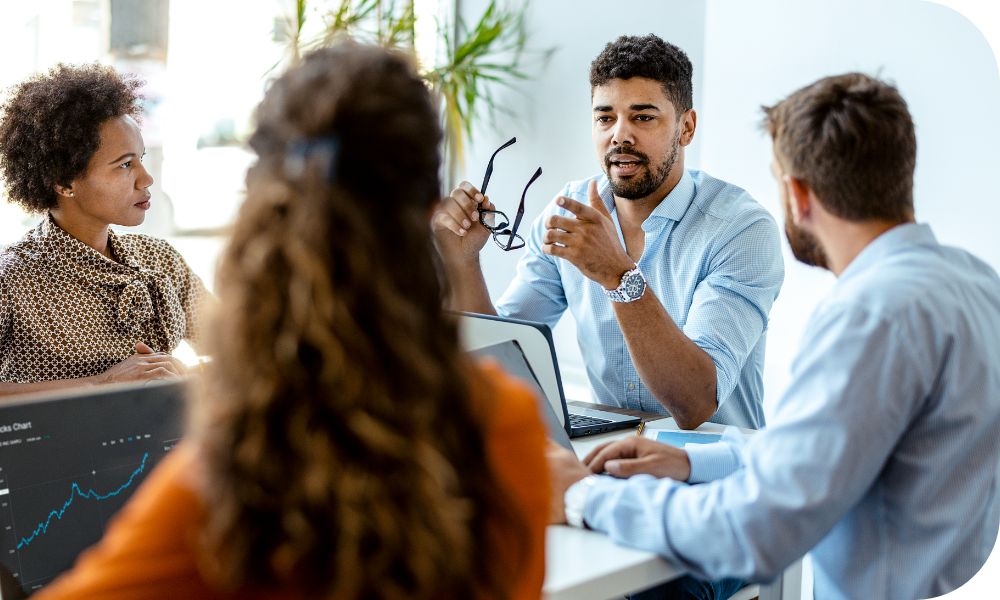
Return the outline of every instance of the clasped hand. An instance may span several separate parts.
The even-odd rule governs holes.
[[[135,353],[121,362],[115,365],[97,377],[98,383],[111,383],[131,381],[140,381],[180,377],[186,373],[187,369],[181,361],[167,353],[155,351],[147,345],[138,341],[135,345]]]
[[[560,196],[556,201],[557,205],[567,210],[572,216],[551,215],[545,222],[546,230],[543,236],[543,253],[566,259],[580,270],[583,275],[609,289],[617,288],[624,273],[635,266],[620,243],[614,223],[608,210],[598,193],[596,181],[591,181],[588,188],[588,205],[569,198]]]

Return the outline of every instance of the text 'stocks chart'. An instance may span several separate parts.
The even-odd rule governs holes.
[[[4,587],[15,586],[30,594],[72,566],[81,552],[100,539],[109,520],[143,482],[153,468],[179,441],[183,411],[183,389],[180,384],[158,384],[33,401],[0,407],[0,576]]]

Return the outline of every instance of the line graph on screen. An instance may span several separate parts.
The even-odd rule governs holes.
[[[149,456],[148,452],[143,455],[141,463],[130,475],[128,479],[116,489],[102,494],[91,488],[84,491],[76,481],[71,484],[69,496],[60,508],[51,510],[44,522],[40,522],[31,534],[20,538],[16,547],[18,551],[31,544],[37,537],[46,533],[54,520],[61,521],[64,515],[71,507],[75,499],[101,501],[107,500],[115,497],[131,487],[134,481],[145,469]]]

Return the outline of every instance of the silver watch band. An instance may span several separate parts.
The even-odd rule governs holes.
[[[638,265],[636,263],[633,268],[627,271],[622,275],[621,280],[617,288],[612,290],[604,289],[606,295],[612,302],[619,303],[628,303],[636,301],[640,299],[645,291],[647,285],[645,278]]]

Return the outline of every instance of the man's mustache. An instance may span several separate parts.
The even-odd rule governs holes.
[[[611,151],[607,152],[604,158],[604,162],[608,166],[619,157],[623,157],[627,156],[631,158],[637,159],[640,164],[648,164],[649,160],[648,156],[643,153],[638,151],[619,148]]]

